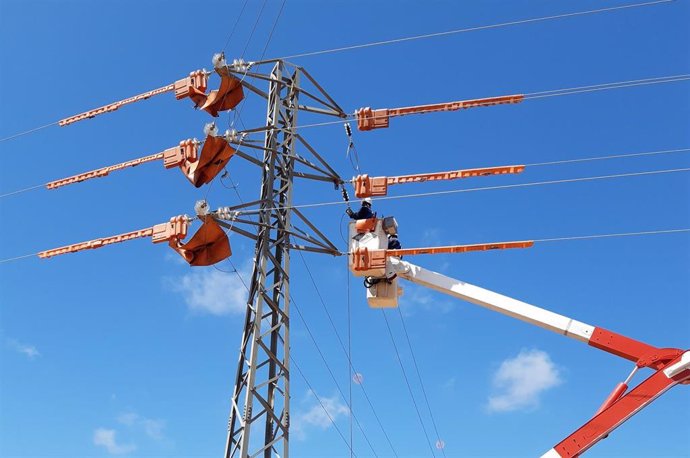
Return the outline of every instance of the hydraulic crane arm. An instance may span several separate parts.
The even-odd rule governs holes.
[[[425,182],[429,181],[450,180],[486,176],[508,174],[518,174],[525,170],[525,165],[511,165],[505,166],[465,169],[430,173],[384,177],[370,177],[365,174],[354,177],[352,181],[355,191],[355,195],[359,198],[387,195],[388,186],[400,184]]]
[[[365,131],[381,128],[385,128],[389,127],[389,118],[394,117],[444,111],[456,111],[461,109],[465,109],[503,104],[513,104],[518,103],[524,100],[524,95],[520,94],[515,95],[501,96],[457,101],[406,107],[387,109],[374,109],[367,107],[356,110],[355,115],[357,119],[358,130]]]
[[[630,378],[617,386],[592,419],[542,456],[550,458],[578,456],[591,447],[670,388],[678,384],[690,384],[690,351],[673,348],[658,348],[605,329],[593,326],[521,301],[446,276],[393,257],[388,257],[388,272],[415,283],[566,336],[612,354],[635,362],[635,369],[646,367],[655,371],[652,375],[626,394]]]

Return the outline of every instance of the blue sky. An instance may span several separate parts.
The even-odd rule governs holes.
[[[223,448],[244,309],[244,289],[225,261],[215,268],[190,268],[166,247],[142,240],[44,261],[33,257],[0,265],[0,454],[4,456],[219,456]],[[667,4],[298,59],[349,113],[362,106],[388,107],[544,90],[686,73],[690,70],[689,2],[681,0]],[[447,456],[533,456],[545,452],[589,418],[616,383],[626,378],[633,364],[571,340],[407,284],[402,311]],[[177,2],[1,0],[0,5],[0,136],[5,136],[175,81],[194,69],[211,67],[210,57],[224,45],[242,1]],[[390,129],[355,133],[362,171],[377,176],[682,148],[690,146],[688,82],[533,100],[512,106],[393,119]],[[661,347],[687,348],[690,328],[690,240],[687,234],[543,243],[527,250],[419,257],[411,261],[446,274]],[[690,227],[690,187],[687,172],[382,202],[375,209],[397,218],[404,247]],[[153,163],[54,191],[38,190],[0,199],[0,258],[4,259],[83,240],[150,226],[193,209],[194,201],[207,196],[212,207],[238,204],[237,194],[219,182],[196,190],[177,172]],[[379,40],[624,4],[620,1],[339,1],[327,2],[288,0],[266,54],[271,57]],[[160,151],[188,137],[200,137],[209,116],[166,94],[66,128],[51,127],[1,144],[0,194]],[[365,387],[399,456],[430,456],[380,312],[367,307],[360,281],[352,278],[352,355]],[[676,387],[592,449],[589,456],[687,456],[690,452],[690,405],[686,386]],[[689,167],[688,153],[526,169],[521,176],[393,187],[390,195]],[[292,374],[293,457],[347,456],[347,449],[299,375]],[[299,256],[293,255],[292,295],[342,387],[347,390],[349,368]],[[348,411],[300,319],[292,318],[292,355],[344,433],[348,430]],[[304,254],[342,337],[346,335],[348,277],[344,259]],[[355,174],[345,156],[346,140],[341,125],[304,129],[305,136],[345,178]],[[392,455],[359,387],[353,386],[354,411],[379,457]],[[397,312],[387,314],[428,430],[432,430]],[[233,158],[228,169],[244,201],[258,196],[260,176],[247,164]],[[251,0],[227,49],[229,59],[242,54],[262,3]],[[331,239],[340,244],[341,207],[325,207],[304,211]],[[280,3],[269,0],[244,57],[258,59]],[[308,185],[294,191],[297,204],[339,199],[332,187]],[[251,265],[252,243],[232,235],[233,261],[245,277]],[[264,123],[264,102],[249,95],[241,115],[247,128]],[[363,436],[355,428],[354,445],[357,456],[372,456]]]

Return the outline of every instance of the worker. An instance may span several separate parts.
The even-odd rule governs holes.
[[[357,220],[365,219],[369,219],[375,216],[371,208],[372,206],[372,199],[367,197],[363,199],[361,203],[361,208],[357,212],[353,212],[351,208],[348,207],[346,210],[346,214],[352,219]]]
[[[388,234],[388,244],[387,248],[390,249],[401,249],[401,244],[397,236],[397,234]]]

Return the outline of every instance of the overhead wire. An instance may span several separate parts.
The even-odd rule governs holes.
[[[361,44],[287,55],[278,59],[290,59],[334,53],[352,50],[419,40],[464,33],[483,30],[493,29],[523,24],[547,21],[557,19],[589,15],[601,13],[669,3],[675,0],[657,0],[631,4],[567,13],[524,19],[493,24],[456,29],[442,32],[438,32],[386,40],[377,41]]]
[[[561,160],[525,164],[526,167],[533,167],[562,164],[594,161],[638,157],[680,153],[690,152],[690,148],[677,148],[675,149],[670,149],[641,152],[631,153],[626,153],[613,155],[597,156],[582,158],[567,159]],[[47,183],[37,185],[9,192],[0,195],[0,199],[6,197],[26,192],[40,188],[45,187]],[[233,186],[228,187],[233,189]],[[242,122],[241,118],[238,119]]]
[[[434,451],[419,409],[417,404],[408,378],[391,329],[384,309],[381,310],[381,311],[395,352],[410,396],[414,407],[432,456],[435,457]]]
[[[20,132],[11,135],[6,137],[0,138],[0,143],[6,141],[26,135],[36,132],[51,126],[58,125],[59,120],[48,124]]]
[[[524,93],[525,100],[538,99],[542,98],[563,96],[582,93],[619,89],[637,86],[660,84],[679,82],[690,80],[690,74],[679,74],[668,76],[647,78],[635,80],[628,80],[592,85],[580,86],[528,93]],[[336,121],[329,121],[300,125],[291,129],[273,128],[277,129],[293,131],[300,129],[327,126],[343,123],[343,118]],[[430,108],[415,111],[415,114],[422,114],[439,111],[436,109]],[[249,134],[261,132],[272,129],[268,129],[252,130],[244,133]],[[356,115],[350,112],[344,120],[353,119]],[[375,119],[375,116],[360,118],[364,120]]]
[[[222,49],[225,51],[230,43],[231,39],[234,34],[242,16],[248,3],[248,0],[244,0],[243,6],[242,7],[239,13],[236,17],[235,23],[234,24]]]
[[[599,234],[580,236],[575,236],[551,238],[534,239],[533,241],[537,243],[561,241],[584,240],[620,237],[666,234],[690,232],[690,228],[683,228],[681,229],[675,229],[661,230],[647,231],[631,232],[619,233]]]
[[[294,357],[290,356],[290,360],[297,370],[298,372],[305,382],[311,393],[315,396],[321,407],[340,436],[341,438],[349,449],[352,456],[357,456],[351,448],[347,440],[326,407],[324,405],[320,398],[294,359]]]
[[[570,159],[542,162],[525,164],[526,167],[533,167],[574,163],[588,162],[595,161],[616,159],[636,157],[651,156],[678,153],[690,151],[690,148],[678,148],[676,149],[658,150],[633,153],[616,154],[612,155],[599,156],[582,158]]]
[[[277,59],[287,59],[325,54],[350,50],[423,39],[456,34],[468,32],[498,28],[509,26],[550,20],[571,17],[581,16],[619,10],[629,9],[660,4],[670,3],[675,0],[657,0],[645,2],[576,12],[560,14],[494,24],[489,25],[464,28],[447,31],[374,42],[350,46],[329,49],[311,52],[301,53],[284,56]],[[49,124],[8,136],[0,139],[0,143],[6,141],[58,124],[58,120]],[[233,26],[233,30],[226,41],[225,49],[235,31]],[[256,22],[251,32],[250,39],[253,34],[256,27]],[[266,0],[264,1],[261,11],[264,9]],[[243,55],[247,48],[245,48]]]
[[[350,371],[355,374],[358,373],[356,367],[352,361],[351,352],[347,350],[345,345],[338,331],[332,316],[327,307],[322,294],[308,264],[304,258],[302,252],[298,250],[298,253],[305,268],[321,305],[325,313],[344,354],[348,359]],[[370,398],[364,385],[360,383],[359,386],[380,428],[383,433],[394,456],[398,456],[389,436]],[[348,300],[349,296],[349,280],[348,282]]]
[[[310,329],[294,298],[294,294],[290,293],[290,298],[295,310],[303,323],[307,332],[323,362],[326,367],[329,374],[334,382],[337,389],[343,400],[347,403],[347,399],[336,378],[316,339]],[[379,457],[375,450],[365,431],[354,412],[351,409],[349,412],[355,423],[365,439],[375,457]]]
[[[397,309],[408,346],[419,382],[424,399],[437,439],[438,443],[440,443],[442,439],[439,433],[436,421],[432,411],[428,397],[417,361],[405,322],[403,315],[399,306]],[[440,447],[443,456],[446,456],[444,447]]]
[[[595,176],[543,181],[480,187],[428,192],[393,196],[384,196],[371,199],[373,201],[396,200],[404,199],[426,197],[493,190],[512,189],[526,187],[531,187],[547,185],[569,183],[593,181],[631,177],[685,172],[690,171],[690,168],[678,168],[676,169],[669,169],[637,172]],[[316,208],[326,206],[344,205],[346,203],[341,200],[337,201],[321,202],[307,204],[303,204],[265,209],[254,209],[242,210],[238,213],[245,214],[258,213],[262,211],[274,210],[278,209],[285,210],[295,208]]]
[[[565,241],[578,240],[595,239],[621,237],[638,236],[648,235],[667,234],[690,232],[690,228],[678,228],[676,229],[669,229],[646,231],[631,232],[619,233],[599,234],[580,236],[572,236],[551,238],[533,239],[534,243],[545,242]],[[4,259],[0,259],[0,263],[5,263],[36,256],[41,252],[36,252],[29,254]]]
[[[350,278],[348,274],[346,279],[347,287],[347,322],[348,344],[348,350],[347,354],[348,362],[348,378],[349,400],[349,406],[351,412],[352,410],[352,380],[353,374],[351,369],[352,365],[351,363],[352,355],[352,342],[351,321],[352,323],[351,307]],[[353,449],[353,435],[352,420],[350,419],[349,427],[351,450]]]
[[[623,82],[589,86],[559,90],[548,91],[548,93],[537,93],[525,94],[525,100],[530,100],[542,98],[562,96],[589,92],[593,92],[638,86],[656,84],[663,84],[690,80],[690,74],[685,74],[664,78],[653,78],[631,82]]]

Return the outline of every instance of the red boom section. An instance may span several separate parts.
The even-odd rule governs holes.
[[[369,107],[361,108],[355,112],[357,119],[357,125],[359,130],[364,131],[389,127],[389,118],[414,114],[419,114],[446,111],[454,111],[472,108],[498,105],[503,104],[513,104],[518,103],[524,100],[524,94],[492,97],[457,101],[415,106],[387,109],[378,109],[374,110]]]
[[[557,453],[562,457],[577,457],[605,437],[621,424],[641,410],[670,388],[680,383],[687,383],[690,379],[690,369],[669,377],[663,370],[658,370],[632,390],[603,410],[577,430],[554,447]],[[681,361],[682,357],[680,355],[668,362],[667,367]]]

